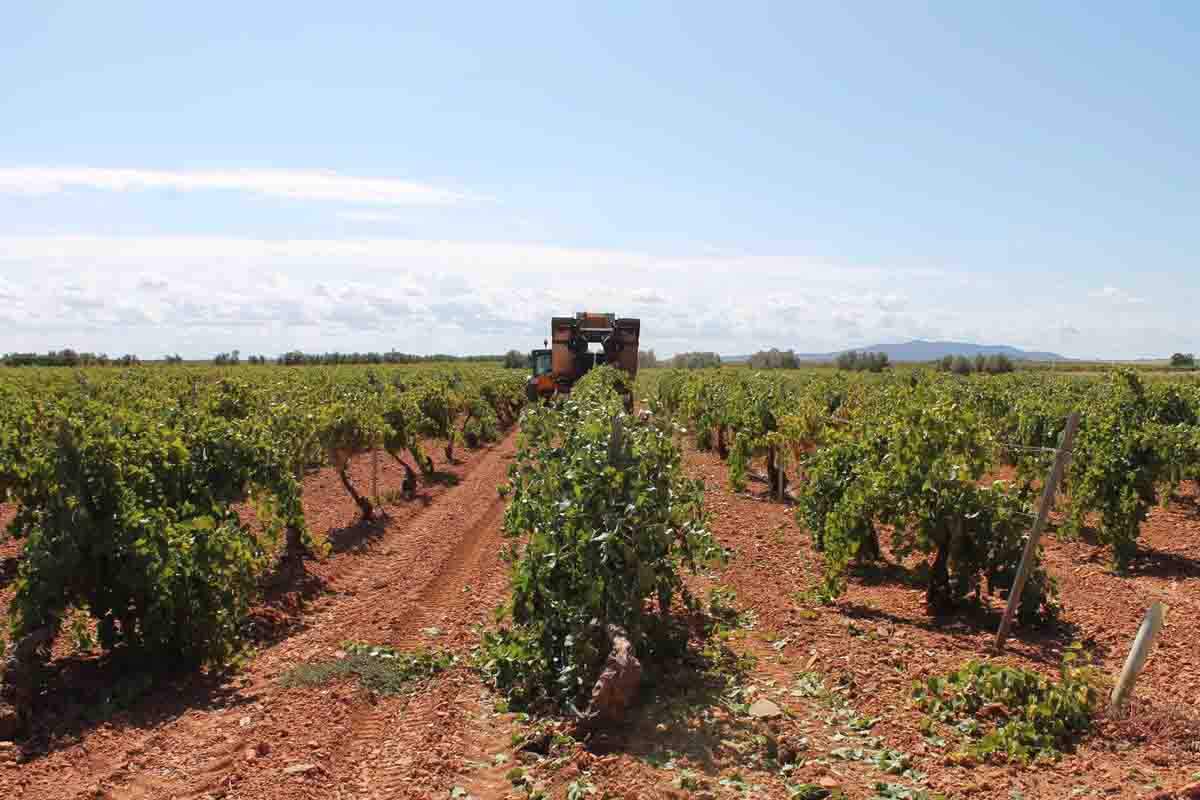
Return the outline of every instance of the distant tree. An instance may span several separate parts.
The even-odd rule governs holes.
[[[1171,367],[1179,367],[1192,368],[1196,366],[1196,362],[1195,355],[1191,353],[1174,353],[1171,357]]]
[[[70,348],[66,348],[60,351],[49,351],[45,354],[31,353],[9,353],[3,356],[2,362],[6,366],[44,366],[85,367],[108,364],[108,359],[107,355],[88,352],[78,352]]]
[[[1011,359],[1006,355],[1002,353],[997,353],[988,356],[985,360],[983,371],[989,374],[999,374],[1013,372],[1015,368]]]
[[[489,363],[503,364],[505,360],[506,355],[472,355],[460,356],[445,354],[419,355],[404,353],[393,350],[385,352],[351,353],[330,352],[324,353],[307,353],[297,350],[278,355],[275,360],[278,365],[307,366],[345,364],[404,364],[450,362]]]
[[[676,368],[695,369],[717,367],[721,367],[721,360],[719,355],[713,352],[690,352],[677,354],[671,358],[671,365]]]
[[[840,370],[880,372],[891,366],[888,354],[881,352],[874,353],[869,352],[848,351],[839,355],[836,360],[836,365]]]
[[[114,363],[124,367],[139,366],[141,362],[137,356],[132,354],[124,354]]]
[[[164,360],[166,364],[173,365],[183,364],[183,359],[178,353],[171,355],[167,355]]]
[[[782,351],[776,348],[765,351],[760,351],[752,355],[749,360],[749,365],[756,369],[794,369],[799,367],[799,362],[793,350]]]
[[[527,355],[515,349],[511,349],[503,356],[503,365],[505,368],[518,369],[524,369],[529,367],[529,360]]]
[[[989,355],[977,354],[972,360],[963,355],[946,355],[936,363],[938,369],[960,375],[968,375],[973,373],[984,374],[999,374],[1013,372],[1015,368],[1013,361],[1006,355],[1001,352]]]
[[[659,366],[659,362],[653,349],[649,350],[643,350],[639,351],[638,360],[638,364],[639,368],[655,368]]]

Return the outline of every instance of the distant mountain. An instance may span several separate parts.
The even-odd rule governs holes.
[[[925,362],[940,359],[947,355],[959,355],[968,356],[1002,354],[1014,360],[1049,361],[1063,361],[1067,359],[1057,353],[1036,351],[1026,351],[1006,345],[981,345],[972,343],[958,342],[913,340],[909,342],[896,344],[879,344],[852,349],[859,352],[883,352],[894,362]],[[798,353],[797,357],[802,360],[811,361],[831,361],[846,350],[827,353]]]

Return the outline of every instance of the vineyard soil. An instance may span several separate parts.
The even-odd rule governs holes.
[[[463,661],[507,592],[507,570],[500,558],[503,500],[497,492],[514,449],[513,435],[491,449],[459,451],[460,464],[449,464],[431,447],[444,480],[422,486],[417,500],[388,506],[388,517],[376,524],[356,524],[357,510],[329,468],[306,478],[304,500],[310,525],[334,544],[333,555],[308,567],[323,589],[305,598],[285,591],[260,614],[281,617],[280,639],[265,643],[248,664],[228,677],[199,678],[156,690],[99,724],[84,723],[82,704],[95,701],[94,687],[47,709],[38,737],[0,753],[0,797],[204,798],[449,797],[456,786],[477,798],[524,797],[505,776],[517,764],[554,799],[589,783],[612,797],[685,797],[788,796],[783,775],[765,766],[759,751],[763,732],[802,748],[808,763],[786,776],[786,784],[841,788],[849,798],[874,798],[876,783],[915,784],[854,753],[884,750],[924,777],[923,785],[954,798],[1145,797],[1195,781],[1200,767],[1200,643],[1189,625],[1200,611],[1200,511],[1189,488],[1165,509],[1153,509],[1129,576],[1113,576],[1103,552],[1085,540],[1066,544],[1048,536],[1047,569],[1060,582],[1063,625],[1038,635],[1018,628],[1004,660],[1051,673],[1066,646],[1078,638],[1092,650],[1105,674],[1116,672],[1148,602],[1161,599],[1173,608],[1169,623],[1139,685],[1132,719],[1102,723],[1092,736],[1057,763],[1030,767],[947,764],[947,749],[920,732],[921,715],[906,702],[911,681],[987,655],[999,608],[939,619],[930,617],[910,562],[852,575],[847,592],[831,607],[806,599],[820,580],[821,562],[788,506],[766,500],[766,485],[752,480],[745,495],[729,491],[728,467],[714,455],[688,449],[687,470],[704,481],[714,533],[735,555],[727,566],[689,580],[702,597],[717,585],[734,590],[745,622],[728,640],[733,650],[757,657],[754,668],[720,686],[721,697],[685,693],[669,679],[648,695],[626,729],[575,746],[561,760],[541,759],[515,749],[513,736],[528,730],[515,715],[497,710],[496,700],[465,665],[451,668],[407,696],[373,697],[349,682],[284,689],[278,679],[296,664],[332,658],[346,640],[455,651]],[[753,720],[744,705],[768,698],[786,713],[776,719]],[[403,473],[391,458],[382,457],[381,492],[398,490]],[[358,456],[350,472],[357,486],[370,490],[370,457]]]
[[[456,688],[464,684],[465,670],[457,670],[411,701],[387,697],[375,702],[349,685],[327,689],[281,688],[278,680],[288,668],[307,661],[329,658],[348,640],[462,650],[473,642],[472,626],[487,622],[507,587],[499,559],[502,501],[497,492],[512,452],[512,437],[491,448],[455,453],[461,463],[449,463],[433,448],[438,480],[422,486],[415,501],[388,506],[388,517],[374,524],[356,523],[357,509],[330,468],[306,478],[304,499],[309,523],[334,546],[331,558],[308,565],[322,589],[307,601],[286,593],[260,615],[289,618],[292,635],[262,649],[245,668],[227,678],[198,679],[155,691],[97,726],[82,722],[83,707],[50,708],[38,719],[44,728],[30,741],[0,754],[0,796],[47,798],[87,796],[134,797],[197,797],[226,794],[242,797],[330,797],[339,785],[347,796],[427,796],[439,773],[450,769],[463,746],[462,731],[453,723],[465,708]],[[404,472],[386,455],[380,459],[380,494],[399,490]],[[366,491],[370,484],[370,456],[357,457],[351,478]],[[454,738],[439,750],[416,743],[429,732]],[[477,684],[466,690],[476,704],[482,703]],[[413,748],[407,764],[393,750]]]

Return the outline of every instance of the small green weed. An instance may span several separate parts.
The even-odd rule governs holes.
[[[709,613],[714,622],[718,632],[722,632],[753,627],[755,622],[754,612],[739,610],[736,605],[737,599],[736,589],[718,585],[711,588],[708,595]]]
[[[589,796],[598,793],[596,788],[586,777],[582,777],[568,784],[566,795],[567,800],[584,800]]]
[[[806,783],[797,785],[785,784],[790,800],[845,800],[846,796],[840,789],[829,789],[816,784]]]
[[[924,789],[914,788],[899,784],[893,783],[877,782],[874,787],[875,794],[870,800],[945,800],[944,795]]]
[[[1086,666],[1075,666],[1079,648],[1072,648],[1064,658],[1059,681],[1055,682],[1035,672],[974,660],[945,677],[935,677],[914,686],[914,698],[917,706],[935,719],[956,728],[960,733],[977,740],[965,751],[968,757],[1026,762],[1036,759],[1054,759],[1070,740],[1088,730],[1099,693],[1096,687],[1094,670]]]
[[[407,691],[413,681],[431,677],[457,664],[457,657],[451,654],[422,651],[407,653],[385,646],[349,643],[343,646],[346,656],[330,661],[304,664],[294,667],[285,674],[280,682],[286,687],[315,686],[348,676],[356,677],[362,687],[379,694],[400,694]]]
[[[94,626],[89,616],[85,611],[74,609],[69,614],[68,632],[74,650],[79,653],[85,653],[94,649],[98,643],[94,631]]]
[[[678,775],[673,782],[676,787],[684,790],[693,791],[702,788],[702,783],[700,775],[696,772],[690,769],[684,768]]]

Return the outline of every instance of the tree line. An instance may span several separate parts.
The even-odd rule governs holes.
[[[836,360],[836,365],[838,369],[850,371],[865,371],[878,373],[889,367],[890,363],[888,355],[883,352],[870,352],[848,351],[839,355]]]
[[[1000,374],[1013,372],[1015,368],[1013,361],[1005,354],[995,354],[989,355],[977,354],[974,359],[970,359],[963,355],[945,356],[936,363],[939,370],[961,375],[976,373],[985,374]]]
[[[407,364],[433,362],[497,363],[505,360],[505,355],[469,355],[461,356],[446,354],[418,355],[391,350],[386,352],[353,352],[349,353],[331,352],[320,354],[311,354],[296,350],[282,354],[275,359],[275,363],[281,365],[320,365],[343,364]]]
[[[78,352],[69,348],[58,351],[50,351],[44,354],[34,353],[6,353],[0,361],[3,365],[11,367],[36,366],[58,366],[75,367],[98,366],[136,366],[142,362],[136,355],[126,354],[119,357],[111,357],[104,353]]]

